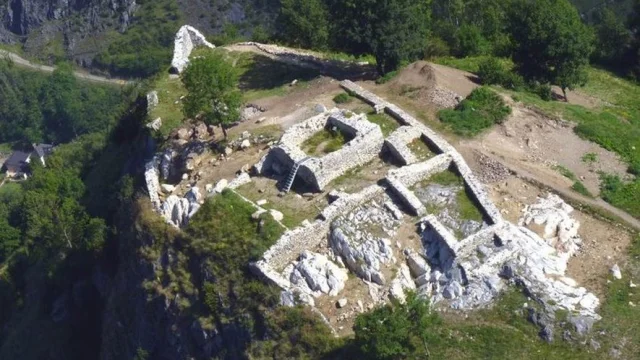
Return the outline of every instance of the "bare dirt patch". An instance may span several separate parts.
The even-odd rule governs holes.
[[[602,300],[606,292],[606,283],[610,268],[617,263],[621,266],[626,262],[626,251],[632,240],[632,235],[620,226],[603,221],[576,209],[571,215],[581,223],[579,234],[583,240],[583,245],[577,255],[570,259],[568,265],[567,275],[575,280],[581,285],[592,291]],[[547,192],[515,176],[511,176],[505,180],[488,187],[489,193],[496,206],[500,208],[505,220],[517,223],[525,206],[534,203],[538,196],[544,196]]]
[[[599,171],[616,174],[624,176],[627,166],[615,153],[608,151],[596,144],[580,138],[573,131],[575,124],[567,121],[549,118],[534,110],[525,107],[521,104],[511,102],[512,113],[505,123],[492,129],[476,139],[460,141],[460,146],[491,153],[518,167],[524,168],[528,171],[557,183],[559,187],[570,188],[574,181],[567,178],[554,169],[558,165],[563,166],[573,172],[579,180],[583,182],[589,191],[596,196],[599,192]],[[584,161],[583,157],[588,153],[595,154],[596,161],[590,162]]]

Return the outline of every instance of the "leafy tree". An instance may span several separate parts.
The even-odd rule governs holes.
[[[490,45],[483,35],[479,27],[465,24],[466,25],[461,26],[456,33],[455,39],[456,43],[456,54],[461,57],[482,55],[487,53],[490,49]]]
[[[348,0],[344,1],[336,0],[329,0],[329,7],[332,19],[336,19],[333,32],[338,35],[339,41],[336,45],[341,49],[359,55],[367,53],[373,54],[376,59],[378,72],[382,75],[398,69],[402,63],[412,61],[420,58],[426,49],[429,32],[428,26],[430,21],[430,2],[425,0],[416,1],[406,0]]]
[[[560,86],[566,98],[566,90],[586,83],[586,74],[584,70],[593,49],[593,35],[587,26],[583,24],[577,10],[566,0],[541,0],[535,1],[519,0],[514,3],[510,27],[514,45],[513,60],[519,71],[526,79],[542,82],[547,82]]]
[[[356,344],[366,359],[391,360],[416,356],[416,358],[429,358],[428,344],[430,339],[430,329],[438,325],[440,321],[436,313],[432,312],[427,301],[419,298],[414,294],[409,294],[405,304],[397,304],[380,307],[369,313],[358,316],[354,325],[355,339]]]
[[[608,64],[614,64],[620,62],[628,49],[631,39],[631,35],[629,31],[610,8],[604,8],[597,16],[597,22],[595,26],[595,30],[597,38],[597,46],[594,53],[596,60]]]
[[[238,73],[231,63],[227,62],[219,52],[213,52],[193,60],[182,74],[182,80],[188,93],[183,101],[183,112],[188,117],[194,117],[201,116],[205,123],[220,126],[226,139],[226,128],[239,119],[242,96],[238,88]]]
[[[633,12],[629,16],[629,30],[633,35],[633,39],[630,47],[627,53],[626,59],[627,58],[626,62],[630,68],[631,72],[636,78],[636,79],[640,79],[640,0],[636,0],[634,5]]]
[[[306,48],[319,49],[325,49],[328,44],[329,35],[328,16],[327,8],[322,0],[281,0],[281,5],[280,12],[277,19],[277,35],[278,39],[293,46]]]

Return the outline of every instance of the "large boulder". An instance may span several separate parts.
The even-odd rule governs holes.
[[[330,244],[335,254],[339,255],[343,260],[349,269],[366,281],[372,281],[378,284],[383,285],[386,281],[381,269],[381,264],[395,261],[389,239],[374,238],[372,237],[357,239],[357,236],[348,236],[344,230],[340,227],[336,227],[331,231],[330,240]]]
[[[331,296],[335,296],[343,289],[348,278],[346,270],[339,267],[323,255],[306,251],[300,255],[299,260],[290,271],[289,278],[292,283],[309,292],[317,296],[321,294],[327,294]]]

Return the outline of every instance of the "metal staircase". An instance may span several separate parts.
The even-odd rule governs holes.
[[[307,160],[311,158],[309,157],[305,157],[305,158],[301,160],[294,164],[289,173],[285,182],[285,185],[283,189],[284,192],[287,193],[289,192],[292,186],[300,166]]]

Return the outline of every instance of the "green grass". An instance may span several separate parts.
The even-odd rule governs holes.
[[[386,114],[378,114],[374,112],[369,112],[367,115],[367,120],[380,126],[382,132],[384,137],[386,137],[394,131],[400,126],[398,122]]]
[[[451,67],[473,73],[477,73],[479,69],[481,63],[492,57],[488,55],[482,56],[476,56],[463,58],[447,57],[442,57],[434,59],[435,63]],[[510,59],[501,58],[497,59],[502,63],[505,68],[510,69],[514,66]]]
[[[158,106],[152,109],[149,115],[149,119],[153,120],[159,117],[162,119],[162,126],[159,133],[166,138],[173,130],[181,125],[185,117],[182,111],[182,102],[174,103],[187,93],[181,80],[179,79],[170,79],[168,74],[161,74],[156,80],[154,89],[158,92]]]
[[[634,181],[626,182],[622,180],[619,176],[601,173],[601,191],[600,195],[604,200],[625,211],[635,217],[640,219],[640,180],[636,178]]]
[[[473,200],[468,196],[466,189],[462,189],[456,194],[456,199],[457,209],[461,220],[471,220],[475,221],[482,222],[483,218],[483,214],[478,208]]]
[[[598,160],[598,155],[595,153],[585,153],[581,158],[582,162],[589,164],[596,163]]]
[[[408,147],[412,152],[420,161],[424,161],[431,158],[435,155],[431,150],[423,139],[420,137],[408,144]]]
[[[337,95],[333,98],[334,103],[339,104],[343,104],[352,101],[352,98],[348,93],[344,92]]]
[[[487,87],[481,87],[476,89],[454,109],[447,109],[441,110],[438,114],[439,119],[455,133],[462,136],[470,137],[476,135],[495,124],[499,124],[503,122],[511,112],[511,108],[507,106],[499,95]]]
[[[576,181],[578,180],[577,176],[570,170],[567,168],[561,165],[556,165],[552,168],[561,174],[563,176],[571,180]]]
[[[451,170],[447,170],[436,174],[426,180],[430,183],[434,183],[446,186],[451,185],[459,185],[463,183],[463,182],[460,176]]]
[[[331,153],[337,151],[342,148],[343,145],[348,142],[348,139],[343,132],[338,129],[334,130],[324,129],[319,131],[311,137],[304,141],[301,145],[302,150],[307,154],[311,156],[319,156]]]
[[[592,198],[594,197],[593,195],[585,186],[581,181],[575,181],[571,188],[575,191],[585,196]]]

